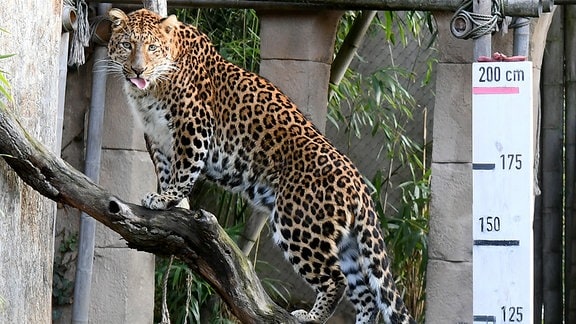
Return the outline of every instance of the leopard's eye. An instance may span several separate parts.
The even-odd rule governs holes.
[[[121,42],[120,45],[124,48],[130,50],[132,46],[130,42]]]
[[[158,46],[154,44],[152,44],[148,46],[148,50],[150,51],[154,51],[158,49]]]

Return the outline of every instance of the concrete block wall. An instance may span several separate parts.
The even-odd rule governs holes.
[[[101,224],[97,225],[89,319],[90,323],[153,323],[154,295],[154,255],[127,248],[125,241],[117,234]],[[118,197],[137,204],[147,191],[156,191],[156,181],[151,161],[145,147],[142,131],[139,127],[125,100],[120,79],[110,74],[107,83],[100,177],[100,184]],[[78,70],[69,72],[64,123],[62,157],[81,171],[84,167],[84,125],[89,108],[91,93],[91,61]],[[59,211],[56,233],[65,228],[72,233],[78,232],[78,211],[65,207]],[[71,323],[71,307],[58,307],[59,317],[54,323]],[[74,269],[70,269],[68,279],[73,280]]]
[[[97,224],[94,258],[94,271],[92,283],[92,300],[90,313],[91,323],[153,323],[154,295],[154,255],[129,249],[119,235],[101,224]],[[141,199],[147,192],[156,191],[156,179],[153,167],[143,139],[143,132],[127,104],[122,89],[122,81],[112,75],[108,77],[106,95],[106,108],[104,122],[100,183],[112,193],[130,202],[139,204]]]
[[[472,179],[471,78],[472,42],[459,40],[452,37],[448,28],[452,14],[435,13],[439,34],[438,44],[440,57],[437,65],[436,98],[434,109],[432,168],[431,188],[429,248],[429,260],[427,272],[427,301],[426,318],[428,323],[472,323]]]
[[[426,321],[430,323],[472,323],[473,313],[472,272],[472,167],[471,64],[473,60],[473,41],[455,39],[448,29],[452,13],[434,13],[439,32],[438,49],[440,56],[437,67],[436,96],[434,115],[432,169],[432,198],[430,206],[429,261],[427,271],[427,298]],[[540,18],[531,20],[530,52],[529,60],[534,62],[534,97],[539,98],[539,74],[546,35],[552,14],[544,14]],[[512,55],[513,33],[503,34],[494,34],[492,41],[492,51]],[[539,100],[535,100],[534,109],[538,111]]]
[[[472,323],[473,313],[472,290],[472,127],[471,78],[474,42],[470,40],[460,40],[452,36],[449,26],[453,13],[433,13],[439,30],[438,43],[439,61],[436,68],[436,98],[434,108],[433,144],[431,189],[429,247],[429,261],[427,271],[427,298],[426,319],[428,323]],[[512,55],[512,33],[504,35],[494,34],[492,41],[492,50]]]
[[[327,97],[331,64],[333,57],[334,42],[337,25],[342,14],[340,11],[313,11],[275,12],[260,12],[261,61],[259,73],[273,82],[298,105],[301,111],[311,119],[322,132],[326,126]]]

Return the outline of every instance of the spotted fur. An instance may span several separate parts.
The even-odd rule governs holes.
[[[227,62],[219,55],[206,36],[193,27],[180,22],[173,16],[163,18],[143,8],[128,15],[116,8],[109,11],[113,29],[109,47],[112,69],[120,72],[126,80],[124,87],[130,102],[141,118],[160,186],[160,193],[149,193],[141,202],[150,209],[167,209],[189,195],[195,182],[202,176],[234,192],[242,192],[255,206],[268,210],[274,239],[294,268],[316,290],[317,298],[311,311],[298,310],[291,313],[303,323],[323,323],[331,316],[346,290],[356,310],[356,323],[374,323],[380,311],[386,323],[416,323],[409,314],[395,286],[383,238],[368,188],[352,162],[332,145],[297,108],[291,100],[267,80]]]

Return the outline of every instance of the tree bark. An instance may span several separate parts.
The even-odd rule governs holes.
[[[153,211],[140,206],[125,202],[94,183],[88,178],[48,151],[42,144],[26,133],[7,108],[0,105],[0,155],[18,175],[24,181],[41,194],[55,201],[80,209],[121,235],[131,248],[162,255],[174,255],[186,263],[190,269],[207,280],[226,303],[235,316],[243,323],[297,323],[296,319],[283,309],[276,305],[264,291],[250,264],[235,244],[218,224],[214,216],[202,210],[175,209],[164,211]]]

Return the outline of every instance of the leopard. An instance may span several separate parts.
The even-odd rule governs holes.
[[[310,310],[297,309],[291,313],[300,323],[326,323],[345,294],[355,308],[355,323],[374,323],[381,318],[387,323],[416,323],[410,314],[395,283],[382,231],[368,185],[350,159],[338,150],[280,89],[265,78],[244,69],[224,59],[205,33],[172,15],[165,17],[144,8],[127,13],[114,7],[108,14],[111,25],[111,35],[108,45],[109,69],[120,76],[129,105],[141,121],[148,150],[153,159],[159,191],[146,194],[142,200],[143,207],[156,210],[170,209],[191,195],[193,187],[199,180],[212,182],[234,193],[240,193],[256,208],[268,212],[272,237],[294,269],[315,291],[316,299]]]

